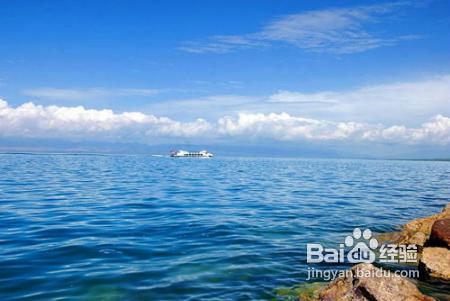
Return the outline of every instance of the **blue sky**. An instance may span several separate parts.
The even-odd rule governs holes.
[[[100,137],[110,142],[128,142],[149,144],[170,143],[181,138],[189,143],[210,144],[216,142],[240,145],[249,139],[254,143],[312,144],[325,141],[332,147],[362,143],[395,144],[400,149],[406,146],[435,144],[440,149],[450,143],[450,1],[383,1],[3,1],[0,10],[0,97],[3,101],[0,116],[0,136],[36,139],[47,138],[86,141]]]

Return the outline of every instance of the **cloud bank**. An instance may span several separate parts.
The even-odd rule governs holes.
[[[324,52],[338,54],[347,54],[361,52],[381,47],[394,45],[400,41],[405,40],[418,39],[417,35],[409,35],[385,37],[368,29],[366,25],[373,25],[380,21],[381,17],[390,14],[411,3],[405,1],[349,8],[318,10],[284,16],[277,19],[264,26],[259,32],[239,35],[220,35],[211,37],[204,41],[193,41],[187,42],[179,49],[194,53],[226,53],[242,49],[272,46],[275,43],[283,43],[312,52]]]
[[[307,93],[287,91],[282,90],[270,96],[270,102],[289,103],[318,102],[325,103],[355,103],[359,102],[370,103],[409,103],[409,104],[426,103],[427,105],[436,104],[450,105],[450,75],[442,75],[419,81],[389,83],[362,87],[348,91],[339,92],[335,91],[322,91],[314,93]]]
[[[94,139],[102,141],[152,143],[165,139],[192,138],[198,141],[216,139],[266,141],[289,141],[293,142],[310,141],[361,142],[385,142],[401,144],[423,144],[446,145],[450,144],[450,118],[438,114],[417,128],[409,128],[403,125],[386,126],[381,124],[369,124],[349,121],[345,122],[337,122],[326,120],[304,118],[284,113],[271,113],[267,114],[257,113],[240,113],[234,116],[224,116],[211,123],[201,118],[190,122],[183,122],[164,117],[160,117],[139,112],[130,112],[116,113],[109,109],[99,110],[87,109],[83,107],[43,106],[29,102],[17,107],[11,107],[6,101],[0,100],[0,136],[7,137],[83,139]]]
[[[240,112],[256,112],[268,114],[274,112],[287,112],[292,115],[324,120],[345,121],[349,120],[358,122],[392,124],[404,124],[418,126],[432,116],[439,114],[450,117],[450,74],[433,76],[413,81],[399,81],[363,86],[341,91],[331,90],[321,90],[314,92],[303,91],[301,87],[291,90],[281,90],[265,95],[220,95],[186,99],[169,100],[162,102],[153,102],[146,107],[150,112],[154,112],[177,119],[182,118],[194,118],[201,116],[217,119],[226,115],[235,115]]]

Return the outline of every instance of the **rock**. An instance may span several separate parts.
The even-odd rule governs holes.
[[[422,232],[415,232],[417,233],[412,233],[403,243],[403,244],[410,245],[414,244],[415,245],[420,246],[424,246],[428,238],[427,234],[426,234]],[[401,242],[399,243],[402,244]]]
[[[427,241],[426,245],[429,246],[443,247],[450,248],[450,218],[443,218],[445,219],[440,219],[438,220],[433,224],[429,240]]]
[[[352,283],[352,278],[348,277],[340,277],[331,282],[328,287],[323,290],[319,293],[319,299],[317,300],[324,301],[335,301],[340,300],[338,301],[357,300],[365,300],[358,297],[355,293]]]
[[[291,287],[283,287],[275,289],[274,291],[277,297],[275,300],[282,300],[291,301],[295,300],[308,301],[317,301],[319,293],[324,287],[328,284],[324,282],[306,282],[304,283],[298,284]]]
[[[450,203],[448,203],[445,207],[442,212],[445,213],[445,212],[450,213]]]
[[[414,284],[405,278],[398,276],[376,267],[371,264],[362,263],[353,267],[348,274],[344,277],[337,278],[319,293],[319,300],[322,301],[409,301],[430,301],[436,299],[422,294]]]
[[[430,236],[433,225],[437,220],[450,218],[450,203],[446,205],[446,206],[441,213],[426,217],[417,219],[405,224],[399,232],[387,233],[382,234],[377,237],[380,242],[389,241],[398,244],[402,244],[409,245],[414,244],[420,247],[424,246]]]
[[[438,247],[427,247],[423,249],[419,263],[419,268],[421,277],[426,278],[431,278],[439,280],[450,280],[450,250],[446,248]]]
[[[301,300],[317,301],[430,301],[435,299],[421,293],[415,285],[407,279],[385,271],[370,264],[362,263],[353,267],[345,276],[337,278],[326,287],[317,291],[308,292],[307,298],[303,299],[301,294],[297,294]],[[405,224],[400,231],[396,232],[380,234],[377,238],[380,243],[387,242],[408,245],[417,245],[422,253],[420,257],[419,267],[421,277],[450,281],[450,239],[449,230],[450,220],[450,203],[448,203],[441,213],[417,219]]]
[[[309,283],[299,287],[298,291],[297,289],[297,294],[298,298],[302,301],[316,301],[318,297],[320,290],[324,288],[326,284],[322,282],[322,283],[317,282],[315,283]]]

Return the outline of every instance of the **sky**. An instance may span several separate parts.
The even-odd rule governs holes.
[[[450,158],[450,1],[282,1],[276,0],[212,1],[1,1],[0,13],[0,150],[32,150],[42,141],[46,148],[56,149],[65,143],[79,150],[87,150],[94,141],[97,149],[116,144],[126,151],[126,145],[152,146],[159,145],[170,146],[183,145],[218,147],[243,153],[264,149],[269,153],[290,153],[323,156],[403,157]]]

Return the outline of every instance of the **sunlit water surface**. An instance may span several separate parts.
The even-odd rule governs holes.
[[[319,242],[335,247],[355,226],[368,227],[377,232],[389,231],[410,219],[439,212],[450,197],[450,162],[444,162],[229,158],[197,159],[156,158],[142,155],[57,155],[1,154],[0,160],[0,300],[266,300],[275,298],[274,288],[302,283],[306,278],[305,247],[306,242]]]

